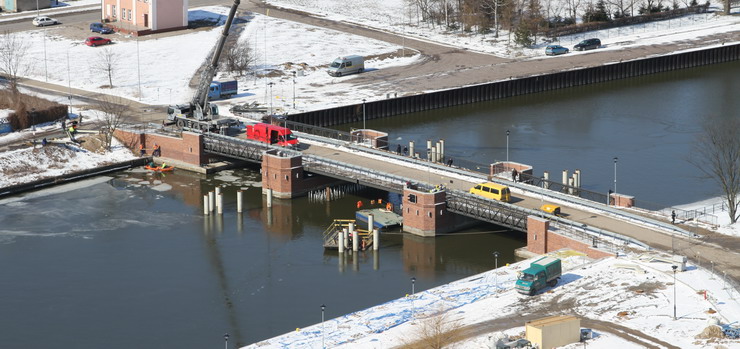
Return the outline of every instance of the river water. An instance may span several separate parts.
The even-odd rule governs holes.
[[[499,264],[515,261],[513,250],[526,244],[522,234],[483,224],[458,234],[426,239],[391,232],[383,236],[379,254],[368,251],[339,258],[336,252],[323,251],[321,236],[333,219],[352,218],[356,200],[398,200],[394,195],[367,189],[328,203],[299,198],[289,201],[279,200],[268,210],[261,194],[259,169],[255,167],[204,176],[181,171],[164,175],[132,170],[0,200],[0,348],[131,348],[212,347],[223,344],[223,333],[230,333],[230,344],[248,344],[321,321],[321,304],[325,304],[328,319],[404,296],[412,291],[410,277],[416,277],[415,290],[420,291],[490,269],[495,263],[492,252],[500,251]],[[618,155],[618,190],[670,205],[711,197],[712,184],[694,179],[698,172],[682,159],[697,131],[698,118],[707,113],[737,117],[740,65],[736,63],[480,104],[369,122],[368,127],[388,130],[394,140],[444,138],[451,156],[487,162],[505,158],[505,130],[511,130],[509,159],[533,165],[537,174],[546,169],[559,176],[561,169],[582,169],[584,186],[605,192],[613,183],[613,157]],[[202,195],[216,186],[224,186],[225,212],[222,219],[202,216]],[[245,213],[237,215],[235,201],[237,188],[245,189]]]
[[[425,157],[427,139],[444,139],[446,152],[450,157],[486,164],[507,159],[507,143],[506,130],[510,131],[508,150],[508,159],[533,166],[535,175],[540,176],[547,170],[552,181],[561,181],[562,171],[581,169],[583,188],[605,194],[610,189],[614,189],[614,160],[617,156],[617,191],[635,197],[640,206],[652,209],[694,202],[719,195],[717,183],[701,179],[701,172],[687,160],[697,134],[701,131],[701,119],[707,115],[740,118],[740,61],[724,64],[547,92],[384,119],[368,120],[367,127],[388,132],[391,143],[415,142],[417,151]],[[362,128],[361,123],[341,125],[341,129]]]

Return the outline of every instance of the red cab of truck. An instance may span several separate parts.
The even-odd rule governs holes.
[[[260,123],[246,126],[246,135],[248,139],[254,140],[270,144],[275,144],[281,146],[289,146],[298,144],[298,140],[296,136],[292,134],[291,130],[287,128],[275,125],[264,123]]]

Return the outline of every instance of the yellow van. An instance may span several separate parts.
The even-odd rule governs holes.
[[[511,198],[509,187],[501,185],[495,183],[487,182],[488,183],[483,183],[471,188],[469,192],[472,194],[478,195],[486,198],[493,199],[505,202],[509,202]]]

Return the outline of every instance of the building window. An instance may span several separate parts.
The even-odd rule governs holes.
[[[134,19],[132,17],[132,10],[129,9],[128,12],[128,19],[130,20]]]
[[[117,16],[116,5],[112,5],[112,17],[115,18]]]

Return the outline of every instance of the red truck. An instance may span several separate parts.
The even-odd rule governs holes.
[[[254,140],[270,144],[275,144],[281,146],[289,146],[298,144],[298,140],[296,136],[292,134],[291,130],[287,128],[266,123],[257,123],[259,124],[249,125],[246,128],[246,133],[247,139]]]

